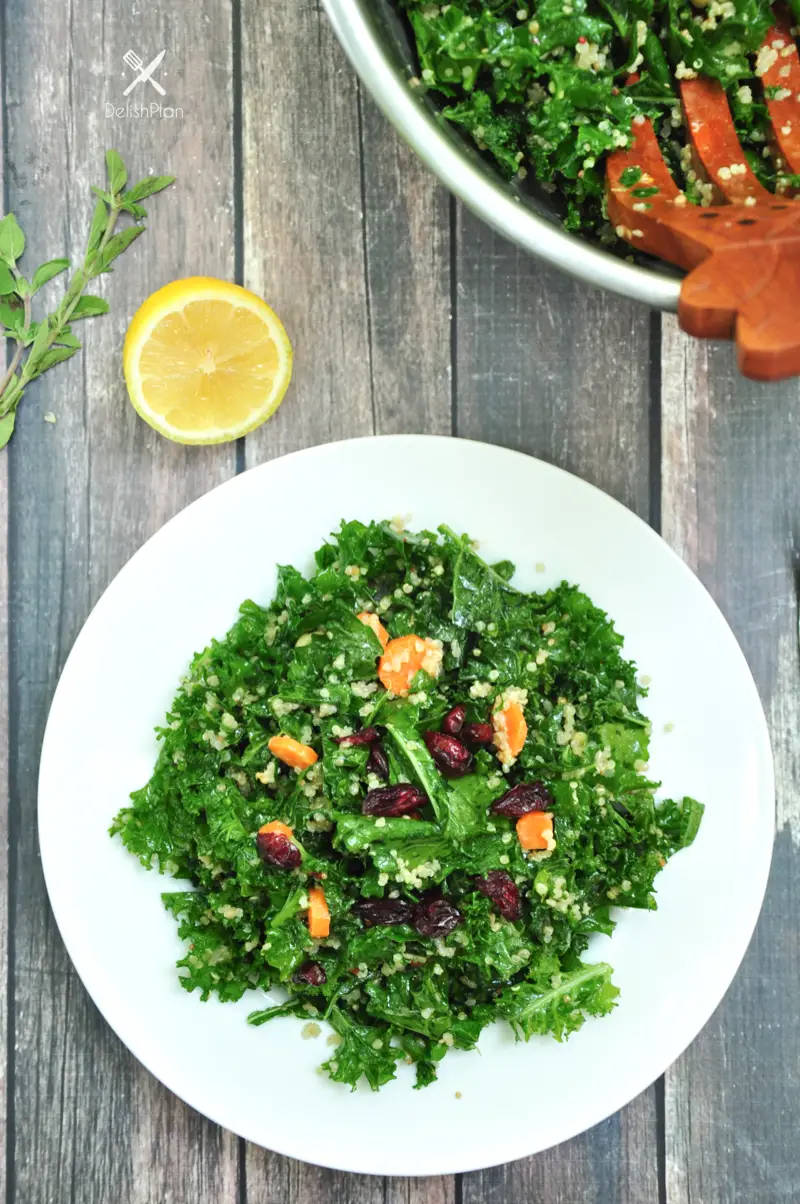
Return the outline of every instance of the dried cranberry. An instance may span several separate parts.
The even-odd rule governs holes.
[[[378,730],[374,727],[368,727],[346,736],[337,737],[335,741],[343,747],[366,745],[371,745],[380,739]]]
[[[445,937],[462,921],[463,917],[459,911],[452,903],[438,896],[432,896],[421,901],[414,910],[412,923],[415,930],[419,935],[429,937]]]
[[[317,962],[311,961],[307,961],[297,970],[293,976],[293,981],[299,983],[305,983],[312,986],[321,986],[325,984],[327,980],[325,969]]]
[[[464,725],[461,733],[461,737],[467,745],[471,747],[490,746],[493,742],[494,734],[494,730],[491,724],[487,723],[471,723]]]
[[[517,819],[531,812],[549,810],[554,804],[553,798],[542,782],[536,781],[532,783],[520,783],[511,788],[500,798],[491,805],[491,812],[510,818]]]
[[[389,775],[389,763],[383,745],[379,742],[372,745],[369,757],[367,761],[366,769],[368,773],[372,773],[384,779],[388,779]]]
[[[290,870],[298,867],[301,862],[301,854],[297,845],[283,834],[275,831],[257,833],[256,841],[257,850],[262,860],[266,863],[283,869]]]
[[[500,915],[510,921],[519,920],[521,913],[519,889],[509,874],[501,870],[492,870],[483,878],[476,878],[475,883],[478,890],[492,901]]]
[[[368,792],[365,797],[362,804],[362,813],[368,815],[392,817],[399,816],[419,808],[428,802],[427,797],[415,787],[409,784],[403,783],[391,786],[379,787]]]
[[[439,732],[427,731],[424,735],[424,739],[432,758],[440,770],[449,776],[456,777],[463,776],[471,769],[473,760],[472,755],[463,743],[454,737]]]
[[[365,927],[371,927],[379,925],[396,925],[410,923],[412,915],[412,906],[403,900],[381,899],[358,901],[353,908],[354,914],[361,920]]]
[[[458,704],[447,713],[444,717],[441,724],[441,731],[446,734],[452,736],[456,736],[460,733],[465,721],[466,715],[466,707],[462,704]]]

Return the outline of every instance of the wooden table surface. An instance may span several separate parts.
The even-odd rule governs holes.
[[[0,453],[0,553],[1,741],[0,791],[8,780],[8,854],[2,837],[0,950],[5,1141],[0,1143],[8,1204],[599,1204],[776,1204],[800,1200],[800,1031],[798,1009],[800,907],[796,847],[800,837],[800,708],[794,576],[800,541],[800,385],[761,386],[738,378],[729,346],[691,343],[672,320],[570,281],[513,249],[454,202],[418,164],[360,89],[313,0],[182,0],[156,6],[112,0],[5,0],[3,57],[4,196],[28,233],[32,259],[81,252],[106,146],[117,146],[135,174],[172,171],[180,183],[151,203],[151,228],[104,281],[112,315],[85,325],[85,351],[28,390],[8,452]],[[96,1012],[66,956],[48,906],[36,841],[36,777],[44,723],[59,671],[91,606],[128,557],[179,508],[236,472],[300,447],[361,433],[422,431],[488,440],[545,458],[599,485],[654,525],[704,581],[732,625],[756,677],[772,731],[778,782],[778,823],[773,870],[764,910],[742,969],[713,1019],[678,1063],[623,1111],[584,1135],[530,1160],[454,1179],[384,1180],[328,1172],[251,1147],[198,1116],[166,1091],[134,1060]],[[168,444],[138,420],[126,399],[119,358],[127,320],[147,293],[175,277],[198,272],[238,280],[266,297],[283,317],[296,349],[295,381],[277,417],[238,445],[188,450]],[[121,59],[132,48],[146,62],[164,47],[160,77],[177,117],[107,117],[131,77]],[[400,1140],[415,1140],[412,1114]]]

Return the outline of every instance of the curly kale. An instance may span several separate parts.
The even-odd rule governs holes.
[[[604,209],[604,161],[606,153],[627,143],[633,119],[639,115],[652,119],[665,158],[692,202],[702,200],[692,165],[687,155],[677,80],[692,73],[718,80],[727,91],[737,130],[750,166],[767,187],[793,182],[780,176],[769,138],[770,129],[755,56],[774,18],[767,0],[714,0],[702,6],[675,0],[466,0],[440,6],[428,0],[398,0],[413,29],[419,61],[419,76],[411,80],[442,100],[444,117],[465,129],[508,179],[533,176],[540,187],[558,199],[566,226],[610,242],[616,241]]]
[[[613,1007],[617,996],[609,965],[582,962],[591,934],[613,932],[617,907],[655,908],[654,880],[671,854],[692,843],[703,811],[693,799],[655,803],[657,784],[647,779],[649,724],[638,707],[642,690],[613,623],[582,592],[566,583],[538,595],[513,588],[513,564],[486,565],[469,540],[446,529],[413,535],[383,523],[348,522],[318,553],[312,575],[281,567],[275,599],[267,608],[247,600],[227,636],[196,655],[159,733],[160,751],[153,775],[111,827],[141,861],[185,882],[163,896],[186,947],[177,964],[184,988],[230,1001],[255,990],[264,1005],[249,1018],[254,1025],[285,1015],[329,1022],[335,1047],[325,1065],[332,1079],[354,1086],[363,1076],[374,1090],[393,1077],[398,1059],[416,1065],[417,1086],[428,1085],[449,1048],[473,1050],[485,1025],[505,1019],[520,1039],[548,1033],[560,1040]],[[485,723],[509,690],[521,701],[529,734],[516,760],[503,767],[492,744],[475,748],[469,772],[460,778],[445,777],[423,739],[457,703],[465,706],[467,723]],[[417,672],[405,696],[393,696],[378,680],[381,640],[358,615],[375,614],[393,638],[416,633],[442,647],[439,672]],[[491,810],[513,784],[536,781],[552,802],[553,844],[532,852],[521,847],[513,820]],[[387,784],[370,761],[372,745],[346,742],[365,727],[379,732],[390,784],[412,783],[424,798],[417,816],[364,814],[366,792]],[[275,822],[290,829],[301,863],[289,870],[259,855],[258,829]],[[272,755],[269,742],[281,733],[315,750],[318,760],[297,771]],[[431,937],[414,917],[432,899],[445,900],[457,923]],[[312,937],[308,921],[310,890],[322,888],[331,918],[329,935]],[[499,873],[512,900],[511,919],[481,887],[485,875]],[[368,921],[364,903],[395,900],[392,924]]]

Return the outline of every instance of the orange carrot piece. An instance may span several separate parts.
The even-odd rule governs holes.
[[[553,817],[551,813],[545,812],[530,812],[518,819],[516,826],[517,835],[522,848],[528,850],[545,850],[554,848],[553,829]]]
[[[442,653],[440,642],[410,634],[389,641],[379,662],[378,675],[382,684],[396,695],[407,695],[415,675],[421,668],[434,677],[438,676],[441,667]]]
[[[285,735],[272,737],[268,743],[269,751],[277,758],[293,768],[302,769],[310,767],[318,760],[318,755],[313,748]]]
[[[314,887],[309,890],[309,903],[307,917],[309,935],[315,939],[328,938],[330,931],[330,914],[324,892],[321,887]]]
[[[285,836],[289,839],[293,839],[293,829],[287,825],[280,821],[275,820],[267,823],[261,826],[258,831],[259,834],[272,832],[276,832]]]
[[[527,737],[527,725],[522,708],[518,702],[510,702],[504,709],[509,747],[511,754],[516,757],[521,751]]]
[[[524,745],[527,735],[528,729],[523,710],[519,702],[510,699],[501,710],[495,712],[492,719],[495,732],[493,743],[498,750],[501,762],[509,763],[518,756]]]
[[[371,629],[379,640],[383,649],[385,649],[390,639],[389,634],[384,627],[376,614],[364,611],[357,615],[358,620]]]

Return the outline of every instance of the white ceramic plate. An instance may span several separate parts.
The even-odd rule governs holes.
[[[773,838],[773,773],[765,719],[748,667],[725,621],[696,578],[645,524],[613,500],[569,474],[523,455],[475,442],[401,435],[322,446],[270,462],[215,489],[172,520],[131,559],[102,597],[76,642],[55,695],[45,737],[40,774],[39,823],[44,871],[58,925],[81,978],[110,1025],[152,1073],[196,1109],[245,1138],[295,1158],[356,1172],[414,1175],[467,1171],[515,1159],[565,1140],[616,1111],[660,1075],[702,1028],[730,983],[749,941],[765,890]],[[182,947],[159,897],[170,881],[145,871],[106,830],[131,790],[147,781],[157,751],[153,733],[193,652],[226,632],[246,596],[266,603],[273,595],[276,562],[308,568],[312,552],[343,518],[378,518],[406,514],[414,527],[446,523],[477,538],[488,559],[513,558],[526,589],[573,580],[614,617],[642,674],[651,675],[652,769],[670,795],[694,794],[708,807],[695,845],[676,856],[658,880],[658,913],[623,912],[613,938],[596,938],[588,956],[611,961],[622,1000],[610,1017],[590,1021],[563,1046],[546,1037],[516,1046],[504,1025],[486,1030],[478,1053],[452,1052],[442,1065],[437,1084],[416,1092],[410,1067],[376,1096],[366,1089],[351,1093],[314,1072],[327,1053],[324,1039],[301,1040],[301,1022],[287,1017],[253,1029],[245,1015],[264,1001],[261,992],[234,1004],[204,1003],[180,989],[173,965]]]

